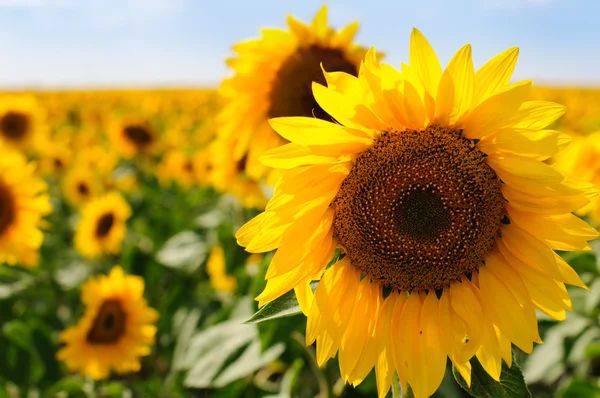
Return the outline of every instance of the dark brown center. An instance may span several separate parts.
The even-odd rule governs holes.
[[[61,171],[63,170],[65,165],[63,161],[59,158],[54,158],[53,161],[54,166],[57,171]]]
[[[123,131],[125,136],[136,146],[140,148],[145,148],[153,141],[153,137],[150,131],[145,126],[139,125],[131,125],[125,127]]]
[[[193,173],[194,172],[194,168],[193,163],[189,160],[187,161],[186,161],[183,167],[184,170],[189,173]]]
[[[117,300],[106,300],[99,309],[92,326],[87,335],[87,341],[92,344],[111,344],[116,343],[125,331],[126,315],[121,306],[121,303]]]
[[[79,184],[78,182],[77,189],[78,193],[82,195],[83,196],[88,196],[89,194],[89,189],[88,185],[82,182],[80,182]]]
[[[357,76],[357,67],[346,58],[344,52],[338,49],[326,48],[315,45],[305,47],[301,47],[282,64],[274,80],[270,95],[270,108],[268,112],[268,118],[291,116],[299,116],[314,117],[325,120],[332,120],[331,116],[320,107],[314,98],[312,91],[312,82],[316,82],[326,86],[326,81],[321,66],[328,72],[339,71]]]
[[[500,180],[485,160],[485,155],[457,131],[447,130],[438,126],[431,126],[421,131],[383,132],[373,145],[356,159],[350,172],[332,203],[334,210],[334,234],[353,265],[373,280],[385,286],[407,291],[439,289],[477,269],[496,242],[505,212]]]
[[[16,215],[16,208],[15,201],[13,195],[9,189],[0,182],[0,237],[11,226],[15,219]]]
[[[27,115],[19,112],[14,112],[10,111],[0,118],[0,133],[6,138],[10,140],[18,141],[25,137],[29,131],[30,121]]]
[[[102,215],[98,221],[96,228],[95,234],[97,238],[102,238],[106,237],[112,228],[114,224],[115,219],[113,213],[107,213]]]

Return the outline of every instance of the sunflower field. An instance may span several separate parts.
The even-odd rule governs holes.
[[[416,28],[410,34],[410,53],[400,68],[385,63],[385,54],[354,43],[358,22],[336,29],[329,26],[325,5],[308,24],[289,15],[285,29],[261,29],[259,38],[238,42],[226,62],[232,74],[216,88],[194,89],[0,92],[0,397],[255,397],[278,398],[392,397],[443,398],[478,397],[600,397],[600,89],[544,87],[511,80],[520,49],[510,48],[475,69],[469,44],[459,49],[444,69],[428,39]]]

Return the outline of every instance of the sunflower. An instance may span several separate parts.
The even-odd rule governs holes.
[[[33,97],[24,95],[15,96],[11,95],[0,97],[0,143],[4,143],[7,147],[27,151],[35,148],[44,139],[46,126],[43,111],[39,105]]]
[[[365,48],[354,45],[352,41],[359,24],[355,22],[336,32],[327,25],[327,9],[324,5],[318,12],[310,25],[306,25],[289,15],[287,21],[289,30],[275,29],[263,29],[261,38],[242,42],[232,47],[238,57],[228,59],[227,63],[235,71],[236,75],[223,81],[220,89],[225,105],[218,118],[221,127],[219,134],[222,138],[235,140],[234,161],[246,161],[246,171],[250,177],[257,180],[264,176],[267,170],[257,159],[265,151],[279,146],[285,142],[268,124],[268,118],[287,116],[313,116],[325,120],[331,120],[331,116],[316,102],[311,91],[311,82],[325,83],[321,67],[329,71],[342,71],[356,76],[360,62],[366,52]]]
[[[152,154],[156,149],[159,141],[158,133],[153,125],[143,118],[130,116],[125,118],[113,120],[108,129],[108,135],[116,151],[124,158],[130,159],[136,156]]]
[[[591,183],[600,189],[600,131],[584,136],[578,136],[557,158],[557,168],[566,172],[577,176],[582,179]],[[589,215],[597,225],[600,225],[600,198],[596,197],[586,206],[577,212],[581,215]]]
[[[76,371],[95,379],[106,379],[112,371],[121,374],[140,371],[140,357],[148,355],[154,342],[156,331],[154,324],[158,317],[158,313],[147,305],[146,301],[143,297],[144,281],[141,277],[125,275],[121,267],[115,266],[108,275],[92,278],[82,285],[82,293],[81,298],[86,307],[85,313],[76,325],[69,328],[61,333],[60,338],[66,345],[57,354],[58,359],[65,362],[70,371]]]
[[[490,376],[499,381],[502,360],[511,366],[511,343],[530,354],[534,342],[540,343],[535,307],[554,319],[563,320],[572,306],[564,283],[585,287],[579,276],[553,250],[587,250],[598,232],[570,213],[588,202],[590,185],[566,178],[543,161],[556,153],[564,137],[560,132],[543,129],[564,113],[564,107],[550,102],[526,101],[532,81],[508,84],[518,56],[518,48],[507,49],[474,73],[470,44],[460,48],[443,72],[437,57],[426,38],[415,28],[410,41],[410,64],[402,64],[402,72],[377,61],[374,48],[366,54],[358,78],[346,73],[324,73],[328,87],[313,83],[313,93],[320,106],[338,122],[302,117],[271,119],[271,126],[290,143],[270,151],[261,157],[266,165],[283,170],[266,210],[241,228],[236,235],[239,243],[252,253],[277,249],[266,274],[267,285],[257,299],[262,306],[293,288],[307,318],[306,344],[316,343],[319,365],[337,354],[343,380],[357,386],[375,366],[379,396],[386,396],[395,371],[404,385],[409,384],[417,398],[433,395],[442,381],[448,357],[470,384],[470,358],[476,356]],[[313,280],[320,280],[314,295],[308,283]],[[337,250],[341,259],[327,268]]]
[[[68,203],[75,207],[80,207],[84,205],[92,199],[100,195],[103,191],[102,184],[94,169],[86,167],[78,167],[78,165],[74,165],[71,169],[66,172],[62,181],[62,186],[63,194]]]
[[[39,250],[44,238],[43,233],[40,229],[42,217],[51,211],[51,207],[47,193],[47,184],[35,173],[36,165],[32,163],[28,163],[24,156],[14,150],[8,149],[0,144],[0,263],[17,264],[30,267],[37,266],[39,258]]]
[[[77,226],[75,236],[75,246],[78,252],[86,257],[93,258],[97,258],[106,254],[118,254],[127,230],[126,221],[131,215],[131,209],[129,205],[118,192],[111,192],[92,200],[82,209],[81,218]]]
[[[163,185],[167,185],[173,181],[183,188],[190,188],[198,184],[198,181],[201,171],[197,169],[197,162],[194,156],[189,154],[182,150],[172,149],[165,154],[162,161],[157,167],[156,174],[159,180]]]

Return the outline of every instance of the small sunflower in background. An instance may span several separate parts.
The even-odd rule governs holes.
[[[600,190],[600,131],[585,136],[577,135],[565,150],[560,153],[556,160],[557,167],[567,173],[578,177],[593,184]],[[583,216],[589,215],[596,224],[600,227],[600,197],[596,197],[586,206],[576,213]]]
[[[77,167],[77,165],[73,165],[65,174],[62,180],[62,188],[63,194],[67,202],[73,207],[78,208],[84,205],[94,198],[98,197],[103,191],[102,181],[93,169],[84,167]]]
[[[40,228],[44,216],[50,213],[52,209],[47,192],[48,188],[46,184],[36,173],[36,165],[30,162],[20,153],[5,147],[0,144],[0,263],[7,263],[11,265],[21,265],[27,267],[33,267],[37,265],[39,260],[39,250],[44,239],[44,235]]]
[[[250,177],[257,180],[265,176],[268,170],[257,158],[265,151],[286,143],[268,124],[268,118],[287,116],[306,116],[331,121],[331,116],[315,101],[311,88],[312,81],[326,84],[322,69],[331,72],[341,71],[357,77],[360,63],[366,52],[365,48],[355,45],[353,40],[358,28],[357,21],[337,31],[327,25],[327,6],[322,6],[309,26],[291,16],[287,18],[288,30],[276,29],[261,29],[262,37],[238,43],[232,48],[238,55],[227,60],[227,64],[235,71],[235,76],[224,80],[219,90],[225,105],[218,117],[220,137],[234,141],[234,161],[244,161],[246,172]]]
[[[214,246],[211,250],[207,263],[207,272],[209,276],[212,287],[216,290],[231,293],[235,292],[237,286],[237,282],[236,278],[226,273],[226,264],[224,251],[221,246]]]
[[[470,359],[475,355],[490,377],[499,381],[502,361],[512,366],[511,342],[528,354],[540,340],[535,308],[556,320],[564,320],[572,305],[565,284],[586,288],[577,274],[555,251],[589,250],[598,232],[571,213],[589,202],[594,193],[591,184],[567,178],[543,161],[558,153],[565,135],[545,128],[566,112],[563,106],[546,101],[526,101],[533,82],[509,83],[518,55],[518,48],[507,49],[474,72],[470,44],[460,48],[443,71],[434,50],[424,36],[415,28],[410,39],[410,65],[402,63],[402,72],[378,62],[374,49],[367,53],[358,78],[348,73],[324,73],[328,86],[312,84],[317,103],[338,122],[305,117],[274,118],[269,122],[289,143],[262,156],[267,165],[283,171],[265,211],[242,227],[236,235],[239,243],[252,253],[277,250],[266,273],[267,285],[257,299],[261,306],[294,289],[307,321],[306,344],[315,342],[319,366],[337,354],[343,381],[358,386],[374,366],[380,398],[387,394],[395,371],[403,385],[410,384],[416,398],[429,397],[442,383],[448,357],[469,385],[471,380]],[[338,249],[341,259],[327,268]],[[312,280],[320,280],[314,295],[310,285]]]
[[[39,168],[41,173],[46,176],[59,177],[63,175],[69,167],[69,165],[72,160],[72,152],[67,143],[52,141],[39,150],[39,154],[40,158],[39,163]]]
[[[190,188],[198,185],[200,170],[197,169],[197,162],[193,153],[189,154],[185,151],[176,149],[172,149],[165,153],[161,162],[157,167],[156,172],[157,177],[162,185],[167,185],[172,182],[176,182],[180,187],[189,189]]]
[[[41,142],[45,141],[45,133],[47,129],[44,112],[34,97],[26,95],[8,95],[0,97],[0,143],[4,143],[6,147],[28,152],[32,150],[37,150]]]
[[[118,254],[120,250],[127,231],[126,221],[131,215],[131,209],[129,205],[121,195],[117,192],[111,192],[93,199],[85,205],[81,212],[81,218],[76,228],[75,235],[75,246],[78,252],[85,257],[96,258],[109,254]]]
[[[89,280],[82,285],[81,299],[86,308],[83,316],[78,323],[62,332],[59,339],[66,344],[57,354],[58,359],[64,362],[70,371],[77,372],[95,379],[107,379],[112,371],[121,374],[139,371],[141,367],[140,358],[149,354],[154,343],[156,331],[155,323],[158,318],[158,313],[148,305],[143,296],[144,288],[144,281],[141,277],[125,275],[121,267],[115,265],[107,276],[102,275]]]
[[[112,121],[108,128],[108,136],[116,152],[124,158],[129,159],[139,156],[149,155],[154,153],[159,143],[159,137],[158,132],[150,122],[140,117],[128,116],[130,117],[119,118]]]

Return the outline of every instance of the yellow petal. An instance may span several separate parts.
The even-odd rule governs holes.
[[[477,105],[501,91],[508,85],[518,59],[519,47],[513,47],[501,53],[490,60],[477,71],[475,75],[475,83],[473,104]]]
[[[437,89],[442,73],[440,63],[435,52],[423,34],[418,30],[413,27],[410,40],[410,63],[421,80],[427,92],[435,98],[437,93]]]
[[[356,147],[358,151],[365,149],[368,145],[372,144],[372,138],[357,130],[349,129],[334,123],[315,118],[299,117],[283,117],[269,120],[271,127],[283,137],[289,141],[300,145],[307,146],[313,145],[318,146],[322,145],[345,144],[352,148]],[[350,151],[355,152],[351,148]]]
[[[544,101],[528,101],[523,104],[517,113],[513,118],[511,122],[511,127],[515,128],[537,130],[545,128],[560,118],[566,111],[566,107],[552,102]]]
[[[584,250],[592,249],[588,242],[598,237],[598,232],[578,217],[572,214],[554,215],[542,215],[520,211],[507,204],[506,208],[510,219],[518,226],[532,235],[544,240],[552,242],[550,246],[557,250],[571,251]]]
[[[524,185],[533,186],[546,186],[560,183],[564,179],[563,175],[550,166],[539,161],[516,155],[505,153],[500,154],[496,153],[489,155],[486,159],[488,163],[505,183],[509,184],[513,184],[518,188]]]
[[[479,277],[480,289],[494,320],[494,322],[507,337],[520,348],[530,354],[533,348],[534,331],[529,329],[527,319],[520,305],[504,282],[488,271],[487,266],[482,266],[479,271]]]
[[[452,124],[458,120],[469,108],[471,104],[473,95],[474,75],[471,51],[471,46],[467,44],[460,49],[454,56],[447,67],[441,80],[436,103],[436,116],[442,124],[445,122]],[[452,98],[448,98],[451,94]]]
[[[484,136],[500,128],[505,126],[510,119],[521,106],[529,94],[532,83],[531,81],[524,81],[513,85],[481,102],[476,108],[471,111],[460,127],[464,128],[464,133],[467,138],[474,139],[480,139]]]
[[[284,169],[288,169],[304,165],[325,164],[331,164],[340,161],[336,157],[316,155],[307,147],[292,143],[289,143],[270,150],[264,153],[260,158],[261,163],[269,167]]]
[[[500,154],[506,152],[538,160],[544,160],[556,154],[560,150],[559,141],[561,135],[558,131],[546,130],[532,134],[510,128],[499,130],[484,137],[481,140],[477,145],[478,149],[487,154],[497,153]]]

